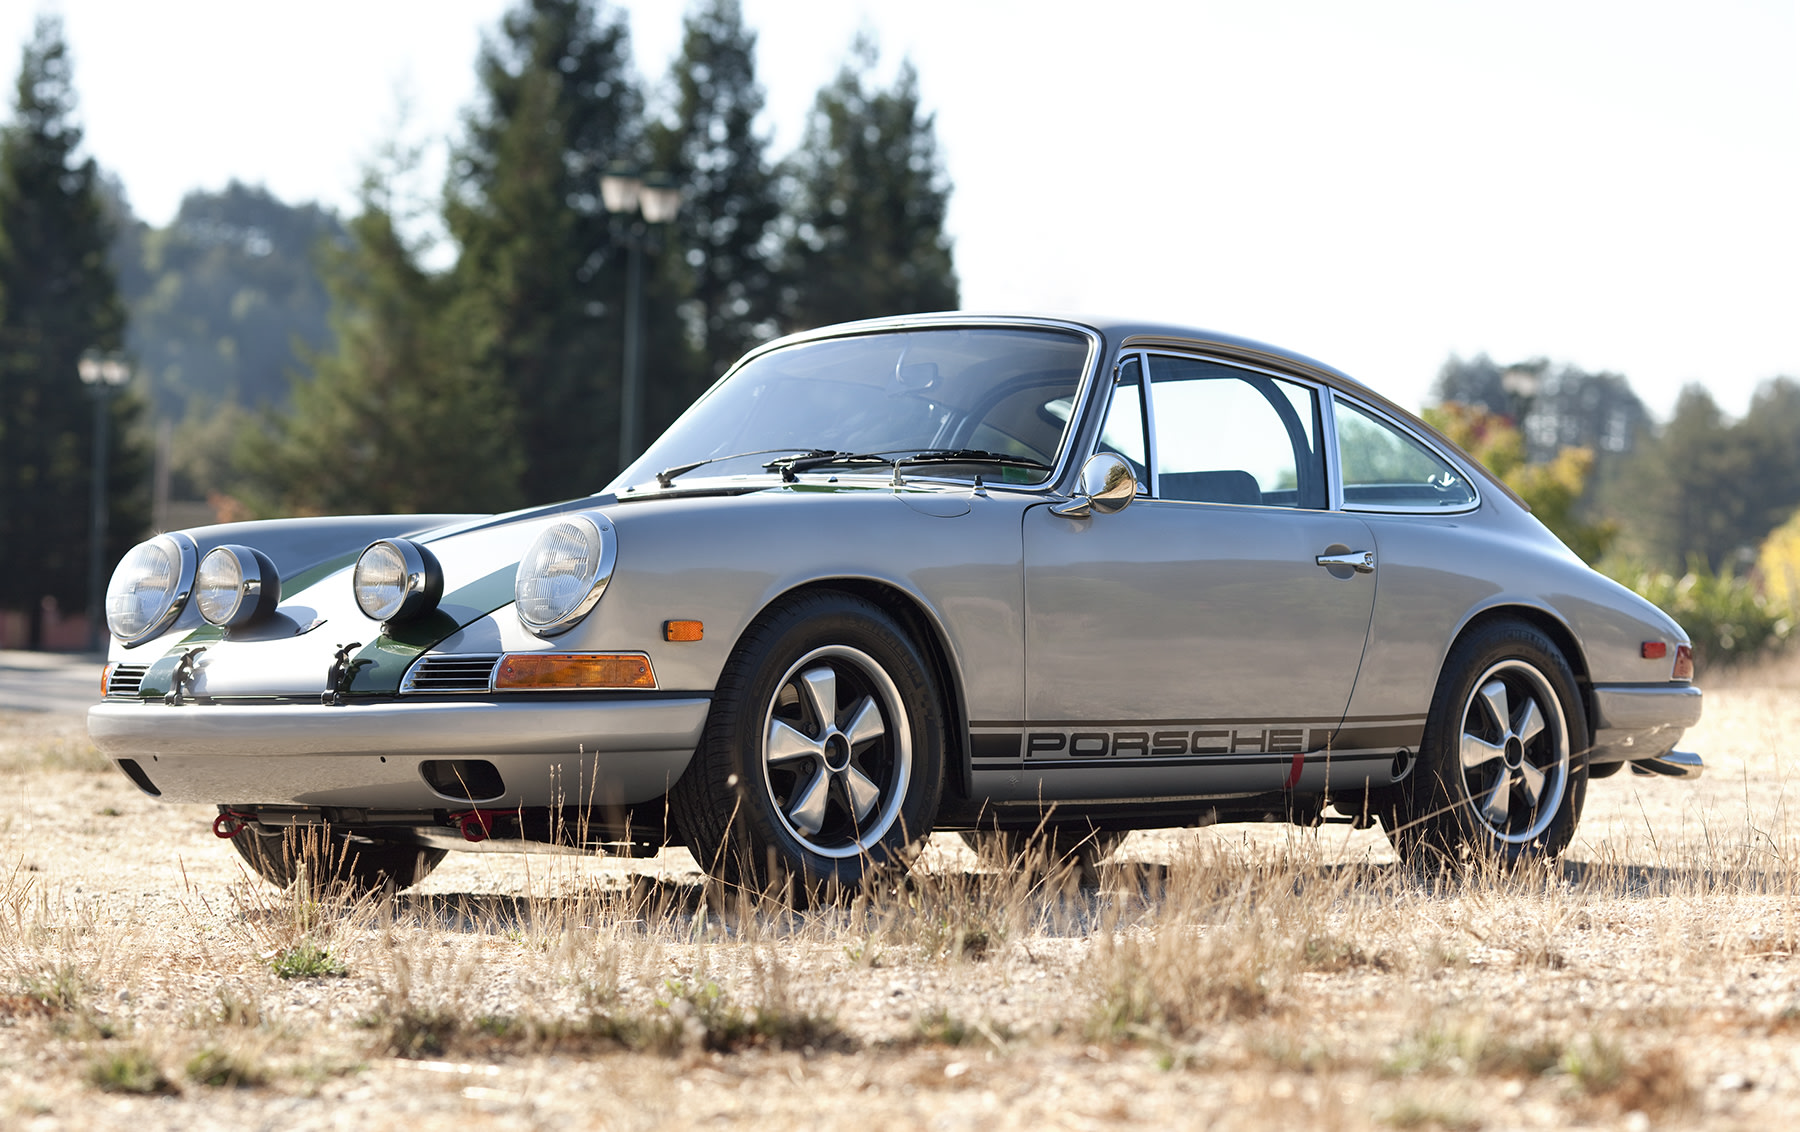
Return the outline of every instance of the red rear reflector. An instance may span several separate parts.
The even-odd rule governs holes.
[[[1641,646],[1641,657],[1645,659],[1661,659],[1667,655],[1667,644],[1662,641],[1644,641]]]
[[[703,640],[703,622],[695,620],[671,620],[664,623],[665,640],[672,642],[689,642]]]
[[[655,679],[646,656],[630,654],[564,654],[509,654],[503,657],[494,678],[494,687],[498,690],[566,690],[612,688],[656,688]]]
[[[1687,645],[1679,645],[1676,649],[1676,656],[1672,676],[1672,680],[1681,680],[1692,681],[1694,674],[1694,667],[1691,647]]]

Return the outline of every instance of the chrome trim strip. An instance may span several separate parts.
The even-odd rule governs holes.
[[[1650,730],[1691,727],[1700,720],[1703,704],[1702,690],[1690,684],[1669,684],[1665,685],[1595,685],[1592,691],[1595,729]]]
[[[333,707],[310,704],[169,706],[106,702],[92,706],[87,717],[93,742],[107,758],[146,758],[224,755],[252,763],[265,758],[426,753],[435,758],[476,757],[498,754],[626,753],[695,748],[711,705],[709,696],[569,700],[390,703]]]

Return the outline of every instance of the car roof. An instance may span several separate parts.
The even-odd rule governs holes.
[[[1164,347],[1201,350],[1252,364],[1264,365],[1311,377],[1363,399],[1419,429],[1478,471],[1486,482],[1527,512],[1530,505],[1479,461],[1420,416],[1343,371],[1301,353],[1246,337],[1180,324],[1084,314],[1001,311],[946,311],[891,316],[830,325],[789,335],[765,344],[753,353],[796,342],[881,330],[963,325],[1056,325],[1089,329],[1102,337],[1108,350]]]

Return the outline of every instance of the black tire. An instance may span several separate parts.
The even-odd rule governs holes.
[[[251,823],[231,838],[231,845],[259,876],[284,889],[291,886],[304,875],[314,894],[322,895],[335,890],[357,895],[379,891],[399,891],[421,882],[446,857],[446,850],[337,832],[323,827],[287,828],[270,827]]]
[[[1573,673],[1558,647],[1532,625],[1510,620],[1483,625],[1457,642],[1447,658],[1435,692],[1415,773],[1400,786],[1394,805],[1382,817],[1388,836],[1403,859],[1416,864],[1492,861],[1503,865],[1558,856],[1570,843],[1582,811],[1587,783],[1588,725]]]
[[[1050,826],[1040,831],[1018,830],[991,830],[961,831],[959,835],[966,845],[985,861],[1011,868],[1054,870],[1067,864],[1081,883],[1097,881],[1099,868],[1129,835],[1127,831],[1099,830],[1065,826]]]
[[[945,735],[943,695],[920,648],[891,616],[870,602],[833,590],[792,595],[775,603],[747,630],[721,675],[702,742],[689,768],[671,792],[672,811],[690,851],[709,874],[726,882],[772,892],[792,880],[796,898],[821,889],[854,890],[873,869],[904,862],[929,833],[942,793]]]

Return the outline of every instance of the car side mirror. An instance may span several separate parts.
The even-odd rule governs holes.
[[[1118,454],[1102,451],[1091,457],[1081,469],[1079,491],[1069,502],[1053,508],[1051,513],[1068,518],[1087,518],[1093,513],[1112,514],[1124,509],[1136,496],[1138,484],[1130,465]]]

